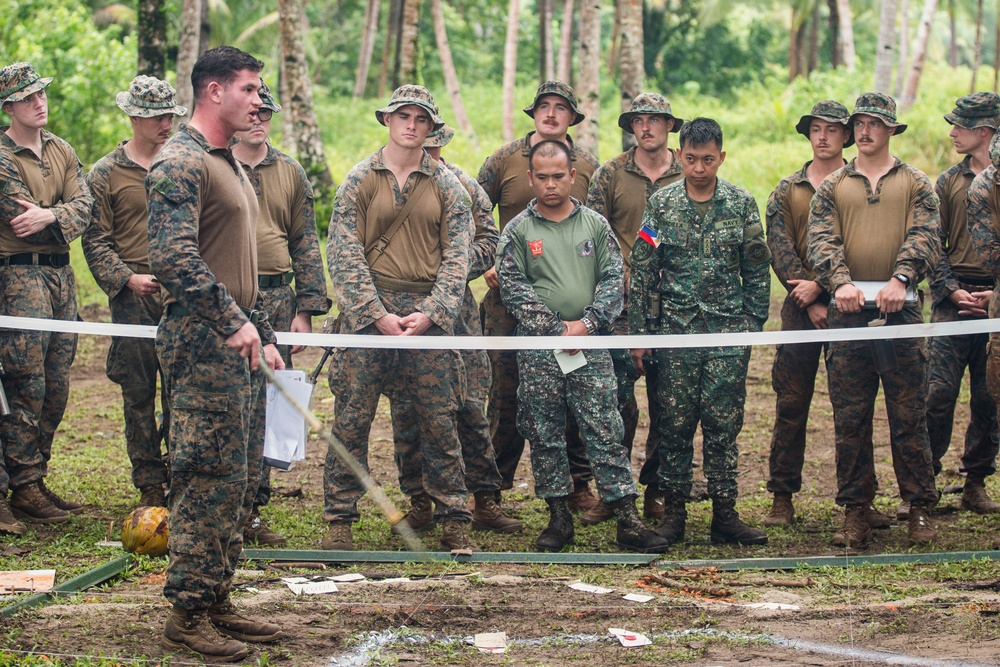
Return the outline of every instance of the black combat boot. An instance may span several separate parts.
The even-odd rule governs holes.
[[[726,543],[746,545],[767,544],[768,537],[765,531],[749,526],[743,522],[735,508],[735,499],[713,499],[713,517],[711,525],[711,540],[712,544]]]
[[[656,533],[671,545],[682,541],[685,535],[687,512],[685,499],[673,494],[667,493],[664,496],[664,513],[663,520],[657,528]]]
[[[545,502],[549,505],[550,518],[548,526],[536,540],[536,546],[539,550],[557,552],[562,550],[565,545],[574,543],[574,531],[572,515],[567,496],[553,498],[547,498]]]
[[[636,496],[629,495],[607,505],[609,506],[617,520],[617,546],[622,549],[642,553],[664,553],[671,544],[641,521],[636,508]]]

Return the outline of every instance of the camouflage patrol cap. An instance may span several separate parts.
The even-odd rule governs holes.
[[[53,81],[52,77],[41,78],[28,62],[19,62],[0,69],[0,106],[9,102],[18,102],[48,86]]]
[[[896,109],[896,102],[891,96],[880,92],[867,92],[857,98],[851,117],[852,124],[855,116],[861,114],[874,116],[882,120],[887,127],[894,129],[893,135],[902,134],[908,126],[897,122]]]
[[[129,86],[129,90],[120,92],[116,96],[116,105],[130,117],[148,118],[172,114],[182,116],[187,114],[187,109],[176,104],[175,96],[176,92],[170,84],[157,78],[145,75],[139,75],[133,79]]]
[[[387,106],[374,111],[379,124],[386,125],[384,118],[385,114],[390,114],[407,105],[415,105],[424,109],[429,113],[434,124],[433,130],[438,130],[445,124],[439,115],[432,95],[425,87],[412,84],[407,84],[397,88],[393,93]]]
[[[572,109],[576,113],[576,117],[570,124],[570,126],[577,125],[585,119],[585,115],[580,111],[578,102],[573,89],[570,85],[560,81],[550,80],[541,84],[537,90],[532,104],[522,109],[529,117],[534,118],[534,110],[538,103],[540,98],[547,95],[556,95],[562,97],[568,101]]]
[[[455,130],[451,127],[447,125],[446,124],[428,134],[423,144],[424,148],[444,147],[451,141],[455,134]]]
[[[801,117],[795,127],[796,131],[803,136],[810,137],[810,125],[815,118],[830,123],[840,123],[848,129],[848,140],[843,144],[845,148],[854,144],[852,126],[850,122],[850,114],[845,105],[833,100],[823,100],[814,105],[810,113]]]
[[[956,102],[956,108],[950,113],[944,115],[944,119],[950,124],[969,129],[974,129],[979,127],[1000,128],[1000,96],[992,92],[978,92],[959,98]]]
[[[630,109],[619,116],[618,125],[624,131],[630,134],[634,134],[631,125],[633,117],[642,114],[652,114],[665,116],[674,120],[671,132],[678,132],[685,121],[673,115],[670,103],[665,97],[656,93],[641,93],[632,102]]]
[[[277,103],[270,89],[262,78],[260,80],[260,87],[258,91],[258,94],[262,101],[261,108],[268,109],[275,113],[278,113],[282,111],[282,106]]]
[[[989,149],[989,154],[991,162],[996,169],[1000,171],[1000,132],[996,132],[991,141]]]

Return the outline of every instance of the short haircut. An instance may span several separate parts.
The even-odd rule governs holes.
[[[562,155],[566,157],[567,168],[572,169],[572,158],[570,150],[565,143],[555,140],[543,140],[531,148],[529,154],[529,171],[534,171],[534,159],[536,155],[547,158]]]
[[[681,128],[679,135],[679,145],[682,150],[686,145],[697,146],[703,146],[714,142],[721,152],[723,145],[723,133],[719,124],[713,118],[699,117],[685,123]]]
[[[205,52],[199,57],[192,70],[191,81],[195,100],[200,98],[210,82],[215,81],[224,87],[232,84],[240,71],[247,70],[257,73],[263,69],[264,63],[248,53],[231,46],[221,46]]]

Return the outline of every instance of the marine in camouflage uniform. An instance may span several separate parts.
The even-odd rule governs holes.
[[[141,74],[131,82],[128,90],[119,93],[116,98],[119,108],[129,116],[134,135],[96,163],[85,178],[94,197],[93,218],[82,239],[83,251],[96,282],[108,296],[113,323],[157,326],[163,314],[162,292],[149,267],[145,178],[152,160],[169,137],[174,116],[187,115],[187,109],[176,105],[174,90],[167,82]],[[167,482],[167,465],[161,453],[161,442],[165,442],[169,419],[167,395],[162,395],[163,425],[158,428],[156,418],[157,376],[161,374],[154,340],[134,337],[113,337],[107,356],[106,371],[108,378],[121,387],[127,452],[132,468],[132,483],[141,493],[139,506],[166,506],[164,493]]]
[[[238,660],[249,653],[242,643],[219,636],[212,628],[248,641],[272,641],[282,635],[276,624],[254,622],[236,615],[228,598],[242,546],[242,528],[251,510],[261,471],[262,441],[251,437],[251,412],[263,385],[263,375],[258,369],[260,354],[272,368],[283,368],[273,332],[259,298],[257,280],[256,228],[259,210],[251,182],[230,151],[233,130],[250,128],[257,112],[260,61],[233,47],[219,47],[202,54],[191,73],[196,102],[192,118],[163,147],[147,174],[149,263],[167,293],[164,315],[157,332],[156,345],[170,407],[169,447],[171,476],[168,563],[164,595],[174,605],[164,630],[163,645]]]
[[[577,173],[571,195],[582,202],[586,200],[589,181],[599,164],[594,156],[574,146],[566,130],[584,120],[585,116],[581,113],[572,87],[560,81],[546,81],[539,86],[532,104],[523,111],[534,120],[536,130],[498,149],[484,161],[477,178],[498,211],[501,233],[509,221],[525,209],[533,194],[527,180],[528,156],[531,147],[543,139],[561,140],[570,147],[573,166]],[[490,350],[492,376],[487,413],[503,489],[510,489],[524,448],[524,440],[516,429],[518,372],[515,352]],[[591,509],[598,502],[588,487],[593,476],[584,448],[574,427],[568,426],[569,461],[575,485],[570,504],[576,509]],[[480,305],[484,334],[492,336],[513,336],[516,322],[502,303],[495,271],[492,267],[484,276],[489,288]]]
[[[301,333],[312,333],[312,317],[326,313],[330,308],[322,259],[317,238],[313,193],[304,170],[297,161],[271,146],[268,140],[272,114],[282,110],[261,78],[259,94],[262,100],[257,119],[250,130],[235,134],[239,142],[233,147],[233,155],[239,160],[255,191],[261,213],[257,228],[258,282],[259,297],[274,330]],[[260,517],[260,508],[268,504],[271,495],[270,466],[264,465],[252,512],[246,524],[244,540],[267,546],[282,546],[286,541],[284,537],[270,529]],[[254,410],[253,437],[264,439],[266,405],[266,394],[262,391]],[[279,344],[278,349],[286,366],[291,368],[292,353],[300,350]],[[294,276],[294,291],[291,285]]]
[[[353,168],[340,186],[330,224],[327,257],[340,311],[340,333],[374,335],[440,335],[453,333],[465,292],[474,228],[468,193],[450,170],[423,152],[422,144],[428,132],[443,126],[429,92],[421,86],[405,85],[395,90],[388,106],[376,111],[376,118],[389,128],[389,143]],[[393,350],[348,348],[331,364],[330,385],[337,398],[332,432],[366,468],[370,430],[382,389],[389,381],[406,385],[423,428],[423,485],[435,502],[435,518],[442,523],[442,543],[448,548],[474,548],[463,530],[469,518],[461,448],[456,429],[456,414],[465,399],[465,376],[460,354],[453,350]],[[324,480],[325,502],[323,520],[330,524],[322,545],[325,549],[353,549],[350,525],[359,519],[357,504],[365,489],[330,449],[327,455]],[[400,213],[407,213],[397,230],[390,229]]]
[[[993,285],[993,277],[981,264],[969,241],[966,207],[967,192],[976,175],[989,166],[989,144],[1000,123],[1000,97],[990,92],[979,92],[959,98],[953,111],[943,117],[952,126],[951,133],[957,151],[967,157],[939,176],[935,188],[940,204],[942,255],[929,281],[933,300],[931,322],[965,321],[986,318]],[[984,514],[1000,512],[1000,505],[989,498],[984,485],[985,478],[994,473],[998,444],[996,404],[989,395],[986,376],[988,334],[973,334],[961,336],[937,336],[929,339],[927,414],[928,431],[935,474],[942,472],[941,460],[951,444],[955,408],[966,366],[970,376],[970,419],[965,435],[965,446],[959,470],[967,475],[961,502],[963,508]]]
[[[642,93],[633,100],[629,110],[619,115],[618,124],[623,131],[636,136],[637,145],[603,164],[590,180],[586,205],[608,219],[622,253],[625,264],[625,292],[627,301],[630,254],[641,224],[644,209],[651,195],[661,188],[682,178],[682,172],[676,152],[668,147],[668,133],[679,132],[684,120],[674,116],[669,101],[657,93]],[[649,416],[649,429],[646,441],[645,459],[638,481],[645,486],[643,513],[646,518],[663,518],[663,499],[658,486],[660,412],[655,399],[658,383],[658,372],[651,358],[645,366],[646,387]],[[624,423],[624,443],[630,460],[639,414],[634,387],[639,375],[627,349],[611,350],[617,386],[618,408]],[[596,523],[612,517],[606,507],[596,507],[581,518],[582,524]],[[611,332],[618,335],[628,334],[628,311],[626,307],[611,325]]]
[[[0,69],[0,106],[11,118],[11,126],[0,126],[0,315],[77,321],[75,274],[69,264],[69,243],[81,235],[88,224],[93,203],[77,154],[66,142],[43,129],[48,120],[45,88],[53,79],[40,77],[28,63],[17,63]],[[5,373],[4,381],[11,412],[0,419],[0,433],[11,492],[10,506],[19,517],[34,522],[64,522],[84,506],[57,496],[45,483],[54,435],[64,413],[69,393],[69,373],[76,351],[76,334],[4,329],[0,331],[0,361]]]
[[[631,333],[696,334],[760,331],[768,316],[770,276],[768,250],[756,203],[747,191],[717,177],[716,172],[724,160],[721,129],[713,119],[700,118],[685,124],[680,133],[680,156],[685,178],[652,194],[643,216],[643,230],[631,253],[631,282],[628,308]],[[704,471],[713,503],[712,542],[766,543],[766,533],[742,523],[736,511],[738,460],[737,437],[743,425],[746,377],[750,352],[749,347],[656,349],[651,355],[659,367],[660,380],[656,399],[662,412],[659,481],[665,497],[665,518],[657,532],[672,543],[684,538],[687,500],[692,484],[693,437],[700,421],[703,435]],[[659,294],[661,327],[652,332],[646,318],[649,293]],[[632,350],[638,366],[650,350]]]
[[[814,198],[808,226],[809,258],[820,283],[833,296],[827,319],[830,328],[864,327],[882,316],[889,325],[922,322],[919,304],[904,302],[907,287],[912,288],[935,267],[940,247],[938,200],[926,175],[889,154],[889,139],[907,127],[897,122],[894,99],[882,93],[865,93],[858,98],[851,119],[860,156],[822,182]],[[863,514],[875,495],[872,426],[876,396],[881,381],[887,403],[893,464],[903,500],[911,503],[908,534],[912,542],[929,542],[936,536],[928,517],[930,507],[936,500],[924,404],[927,382],[923,340],[917,339],[894,340],[896,367],[888,364],[876,371],[875,346],[866,341],[831,342],[826,360],[830,395],[834,410],[838,488],[836,504],[847,507],[844,526],[834,537],[834,545],[850,548],[864,547],[871,533]],[[876,308],[865,307],[865,295],[853,282],[865,280],[884,284],[876,298]],[[875,193],[867,173],[877,180]]]

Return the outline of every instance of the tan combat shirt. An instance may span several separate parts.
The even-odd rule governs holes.
[[[990,279],[989,273],[983,269],[969,239],[966,196],[975,176],[970,166],[971,158],[967,155],[962,161],[941,174],[936,183],[935,189],[940,201],[942,256],[930,281],[934,302],[938,303],[958,288],[959,276],[981,279]]]

